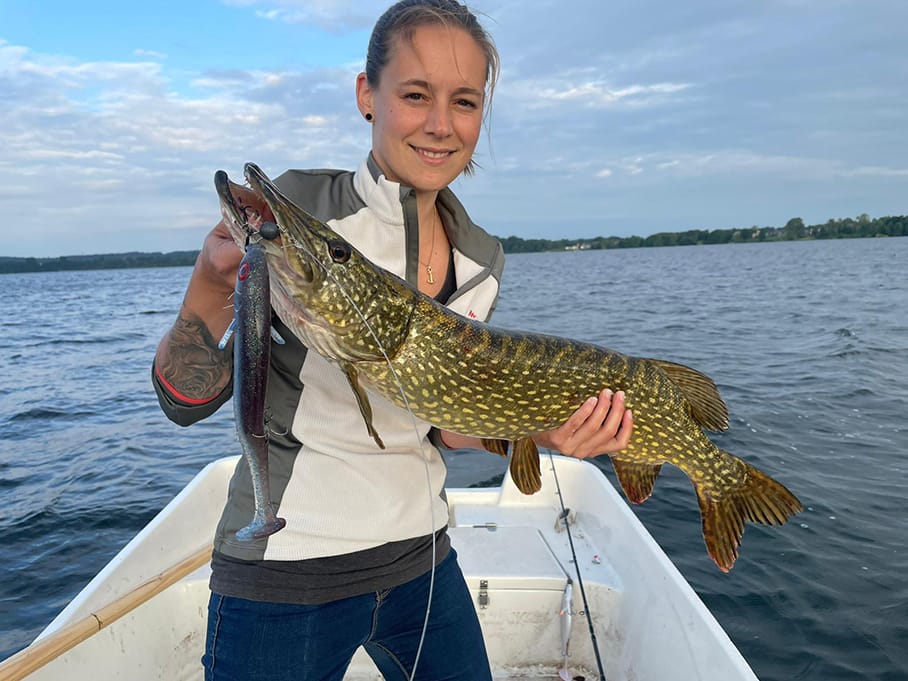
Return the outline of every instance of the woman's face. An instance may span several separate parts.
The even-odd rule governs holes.
[[[369,86],[365,73],[357,78],[357,100],[361,112],[373,114],[372,152],[387,179],[412,187],[418,191],[437,191],[445,187],[461,173],[472,157],[481,130],[487,62],[482,49],[470,35],[461,29],[429,25],[416,28],[410,41],[397,38],[376,87]]]

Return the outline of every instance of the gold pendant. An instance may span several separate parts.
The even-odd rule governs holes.
[[[436,283],[433,275],[433,271],[431,265],[427,265],[426,267],[427,279],[427,283],[432,284]]]

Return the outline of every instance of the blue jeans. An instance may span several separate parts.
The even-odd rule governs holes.
[[[407,681],[410,677],[423,628],[430,578],[429,572],[407,583],[381,592],[375,592],[314,606],[258,602],[212,594],[209,604],[206,650],[202,660],[207,681],[341,681],[357,647],[363,646],[387,681]],[[471,597],[452,548],[449,556],[436,568],[433,598],[429,620],[415,678],[427,681],[492,681],[484,642]]]

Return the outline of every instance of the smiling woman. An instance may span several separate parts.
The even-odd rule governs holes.
[[[370,81],[365,72],[357,77],[357,100],[361,111],[373,125],[372,140],[373,155],[387,178],[411,186],[420,194],[432,194],[445,187],[468,166],[479,137],[482,119],[487,62],[478,44],[464,31],[443,26],[425,26],[413,32],[409,40],[398,40],[395,57],[385,68],[378,81]]]
[[[441,678],[477,681],[491,678],[478,620],[447,533],[448,510],[443,491],[446,469],[440,450],[447,446],[481,448],[481,440],[434,429],[387,401],[371,401],[371,423],[383,440],[376,443],[361,422],[362,401],[348,375],[309,348],[275,315],[272,323],[286,344],[272,346],[265,405],[272,500],[287,527],[269,536],[246,542],[237,534],[253,514],[254,484],[245,463],[238,465],[214,541],[208,638],[203,663],[207,678],[340,679],[357,647],[363,646],[387,679]],[[281,192],[325,222],[372,261],[459,313],[487,321],[497,301],[504,257],[501,244],[476,225],[447,185],[472,168],[473,155],[498,72],[496,48],[473,14],[456,0],[402,0],[378,20],[369,44],[366,69],[355,78],[356,105],[372,132],[372,150],[357,170],[288,170],[275,181]],[[176,322],[159,344],[152,375],[162,408],[171,419],[185,426],[212,415],[232,395],[232,355],[216,348],[233,315],[223,303],[233,290],[242,253],[222,220],[206,238]],[[533,436],[538,443],[579,458],[618,451],[626,446],[633,423],[620,394],[604,392],[591,398],[558,429]],[[257,230],[274,218],[263,201],[247,189],[233,187],[231,204],[251,241],[263,238]]]

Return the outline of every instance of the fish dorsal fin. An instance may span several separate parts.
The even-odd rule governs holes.
[[[538,449],[534,441],[530,438],[521,438],[513,442],[513,450],[509,464],[509,472],[514,483],[523,494],[530,495],[538,492],[541,488],[541,474]],[[481,442],[484,449],[494,454],[504,457],[508,456],[510,441],[502,439],[493,439],[483,438]]]
[[[512,479],[520,491],[526,495],[531,495],[541,490],[541,479],[540,458],[536,444],[529,436],[514,441],[509,468]]]
[[[661,465],[643,464],[624,461],[611,457],[612,463],[621,487],[629,501],[636,504],[644,502],[652,493],[655,481],[661,469]]]
[[[701,427],[713,431],[723,431],[729,428],[729,420],[727,407],[719,394],[717,386],[708,376],[687,366],[662,360],[648,359],[655,365],[661,369],[680,389],[686,398],[690,406],[690,415]]]
[[[508,457],[508,450],[510,442],[508,440],[498,439],[482,438],[482,447],[491,453],[504,457]]]

